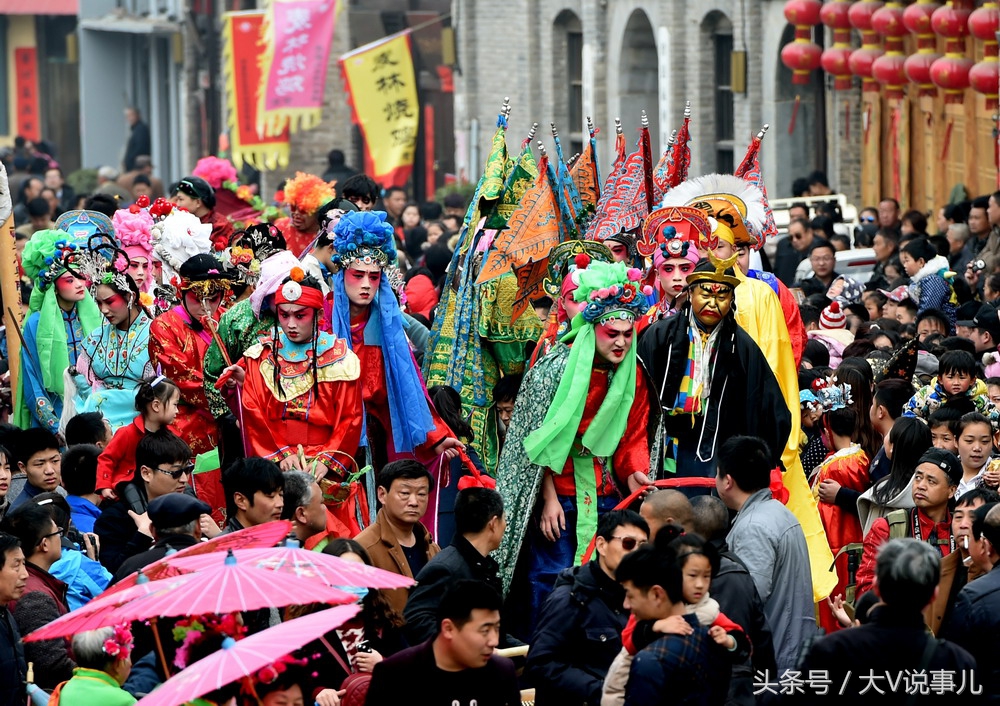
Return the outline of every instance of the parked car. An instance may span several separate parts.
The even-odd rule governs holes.
[[[871,278],[874,268],[877,262],[872,248],[860,248],[836,252],[836,265],[835,270],[838,274],[847,276],[861,284],[865,283]],[[813,272],[808,258],[800,263],[796,270],[796,280],[799,281],[812,276]]]

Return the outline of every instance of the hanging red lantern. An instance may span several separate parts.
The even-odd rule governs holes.
[[[819,22],[822,3],[818,0],[788,0],[785,5],[784,12],[786,19],[795,27],[794,40],[783,47],[780,54],[782,61],[793,72],[792,83],[801,85],[808,84],[811,72],[818,68],[821,63],[822,48],[812,40],[812,27]]]
[[[846,90],[852,87],[852,75],[849,65],[849,61],[851,53],[851,26],[849,16],[850,0],[833,0],[822,5],[820,16],[822,23],[832,30],[833,45],[821,54],[821,65],[824,71],[834,77],[834,90]]]
[[[917,51],[905,59],[904,71],[908,79],[917,86],[919,96],[936,96],[937,92],[930,76],[930,66],[942,56],[936,51],[936,37],[933,31],[931,20],[933,12],[942,6],[935,0],[918,0],[915,4],[908,6],[903,12],[903,23],[907,30],[916,36]]]
[[[969,74],[974,64],[965,54],[965,40],[968,34],[968,24],[972,9],[969,5],[971,0],[949,0],[948,4],[936,10],[932,15],[932,27],[938,35],[947,38],[945,56],[937,60],[931,65],[930,72],[933,83],[944,90],[945,102],[950,104],[961,103],[964,99],[964,92],[970,86]]]
[[[1000,84],[1000,62],[998,56],[1000,49],[995,35],[1000,29],[1000,10],[996,1],[988,0],[982,7],[972,12],[969,18],[968,27],[972,35],[983,42],[984,50],[984,60],[973,66],[969,73],[970,86],[976,91],[985,95],[987,109],[994,110],[1000,107],[1000,100],[998,100],[998,84]]]
[[[904,70],[905,56],[903,49],[903,40],[907,32],[903,22],[903,6],[899,0],[892,0],[872,14],[872,29],[884,38],[885,53],[872,63],[872,76],[885,87],[886,97],[892,99],[901,99],[906,78]]]
[[[872,18],[875,12],[883,6],[883,2],[875,0],[867,0],[852,3],[848,13],[850,24],[861,33],[861,47],[851,53],[848,64],[852,74],[862,78],[862,91],[878,91],[879,83],[872,78],[872,66],[875,60],[883,54],[880,44],[878,33],[872,28]]]

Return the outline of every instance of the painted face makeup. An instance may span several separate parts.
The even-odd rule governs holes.
[[[141,291],[145,291],[148,283],[147,279],[149,272],[149,262],[147,258],[143,257],[135,257],[130,260],[128,270],[129,273],[138,286]]]
[[[624,244],[611,241],[613,242],[608,243],[609,247],[616,262],[622,262],[628,260],[628,247]]]
[[[658,279],[660,285],[668,299],[672,301],[681,293],[686,285],[686,277],[695,269],[695,264],[685,258],[670,258],[662,263],[657,269]]]
[[[693,309],[696,319],[710,331],[724,319],[731,310],[734,292],[732,288],[726,284],[710,282],[700,282],[693,287],[690,295]]]
[[[292,343],[303,343],[312,339],[316,310],[308,307],[291,304],[280,304],[277,308],[279,326]]]
[[[188,312],[195,320],[199,320],[204,316],[213,317],[221,305],[223,296],[221,292],[215,294],[211,297],[207,299],[201,299],[193,292],[188,291],[184,293],[184,305]]]
[[[131,313],[128,299],[107,285],[102,284],[98,286],[95,292],[95,300],[102,314],[109,323],[116,326],[127,322]]]
[[[627,319],[613,319],[595,326],[596,342],[596,354],[612,364],[620,364],[633,344],[634,334],[634,321]]]
[[[66,272],[57,279],[55,283],[57,296],[63,300],[69,302],[77,302],[81,301],[85,298],[87,290],[86,281],[76,278],[73,274]]]
[[[381,270],[378,265],[355,262],[346,269],[344,282],[347,295],[351,303],[357,307],[365,307],[372,303],[378,290],[382,274]]]

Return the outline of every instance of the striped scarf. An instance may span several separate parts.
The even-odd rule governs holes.
[[[691,320],[688,330],[689,343],[687,363],[671,413],[673,415],[688,414],[694,416],[701,414],[703,401],[708,399],[718,351],[717,340],[721,327],[717,326],[710,334],[705,335],[703,327],[699,324],[692,311]]]

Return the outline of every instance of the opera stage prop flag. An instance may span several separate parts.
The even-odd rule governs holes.
[[[258,93],[262,84],[259,44],[264,17],[264,12],[248,11],[223,14],[223,60],[231,154],[234,163],[239,169],[245,161],[258,170],[287,167],[289,158],[289,136],[287,128],[271,138],[258,132]]]
[[[270,0],[263,31],[264,51],[260,57],[262,78],[265,82],[259,94],[258,131],[267,135],[277,135],[287,128],[293,132],[316,128],[321,121],[330,48],[335,27],[337,0]]]
[[[354,122],[360,127],[365,139],[368,162],[374,179],[385,186],[405,184],[411,174],[417,143],[420,113],[409,30],[360,47],[340,57],[339,61],[349,95]]]

